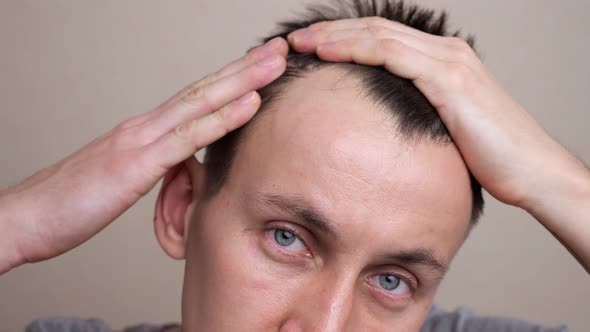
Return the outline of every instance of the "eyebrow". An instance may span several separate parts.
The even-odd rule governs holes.
[[[334,238],[337,238],[337,233],[334,226],[323,214],[302,198],[275,194],[257,193],[253,195],[256,201],[265,205],[288,213],[299,220],[304,221],[315,228]],[[431,249],[417,248],[418,249],[405,250],[393,253],[385,254],[385,259],[409,265],[424,265],[445,274],[449,267]]]
[[[402,251],[385,255],[385,259],[391,260],[410,265],[424,265],[432,268],[444,274],[448,271],[448,267],[432,250],[421,248],[417,249]]]
[[[337,238],[337,233],[333,224],[320,212],[313,208],[313,206],[301,198],[272,194],[258,194],[254,196],[257,201],[265,205],[282,210],[290,214],[294,217],[312,226],[322,232],[334,238]]]

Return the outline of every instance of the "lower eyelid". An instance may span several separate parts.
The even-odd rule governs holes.
[[[285,231],[291,232],[296,236],[298,240],[302,242],[305,249],[305,253],[300,253],[293,251],[286,250],[275,241],[274,238],[273,232],[281,228],[273,228],[265,231],[265,241],[267,241],[275,248],[283,253],[283,254],[295,257],[312,257],[312,256],[305,244],[305,243],[296,233],[291,231],[292,230],[285,229]]]
[[[407,272],[403,272],[399,271],[395,272],[385,271],[383,271],[379,274],[390,274],[398,278],[406,284],[410,291],[410,292],[414,293],[417,291],[418,287],[418,281],[411,273]]]
[[[403,296],[398,294],[393,291],[389,291],[387,290],[382,288],[379,284],[379,283],[378,279],[381,274],[377,274],[370,277],[369,277],[367,282],[369,283],[371,287],[373,287],[377,290],[384,293],[388,296],[403,297]],[[414,288],[410,281],[406,280],[407,278],[400,276],[396,274],[391,274],[393,275],[397,278],[401,280],[399,281],[404,284],[402,286],[407,288],[407,292],[411,298],[415,292]],[[372,281],[372,279],[376,279],[376,281]]]
[[[366,282],[370,292],[386,305],[391,304],[398,306],[406,305],[411,299],[413,295],[411,291],[406,295],[399,295],[392,293],[387,292],[377,285],[372,284],[368,279]]]

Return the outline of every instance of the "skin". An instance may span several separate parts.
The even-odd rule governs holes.
[[[429,143],[401,142],[396,136],[390,120],[369,101],[360,97],[361,86],[340,70],[324,69],[292,84],[273,109],[258,119],[237,154],[233,169],[221,192],[210,200],[201,200],[202,190],[193,190],[192,219],[189,226],[183,299],[183,330],[227,331],[240,329],[258,331],[381,331],[386,326],[402,331],[414,331],[420,328],[444,272],[439,268],[420,263],[410,264],[400,259],[386,257],[420,250],[429,252],[447,267],[463,240],[469,225],[471,209],[471,192],[467,168],[454,145],[438,146]],[[281,202],[295,198],[316,209],[331,225],[333,235],[292,214],[285,204],[275,202],[282,195]],[[271,234],[277,229],[300,233],[300,240],[288,247],[280,246]],[[409,280],[390,292],[379,285],[378,276],[390,274]],[[177,190],[172,188],[163,204],[175,205],[180,201]],[[170,241],[165,235],[159,241]]]
[[[355,62],[361,64],[383,66],[396,75],[412,80],[416,86],[436,108],[464,158],[468,167],[487,192],[500,201],[526,210],[556,237],[572,254],[586,270],[590,272],[590,184],[590,170],[583,162],[577,159],[547,133],[522,106],[517,103],[498,83],[486,69],[466,42],[458,38],[434,36],[379,17],[371,17],[318,23],[290,34],[289,41],[295,49],[301,52],[315,52],[322,60],[337,62]]]
[[[256,112],[260,104],[260,97],[255,91],[280,76],[285,68],[285,57],[287,50],[284,40],[276,39],[250,52],[242,58],[188,86],[152,111],[126,120],[104,135],[98,138],[63,160],[35,174],[21,183],[0,192],[0,274],[20,265],[52,258],[76,247],[86,241],[112,222],[154,187],[167,172],[175,172],[178,165],[205,146],[248,121]],[[45,213],[49,208],[53,213]]]
[[[236,259],[235,246],[243,244],[245,236],[227,239],[227,235],[208,228],[211,213],[200,199],[206,174],[191,154],[245,122],[255,113],[260,101],[255,93],[244,105],[233,100],[270,82],[284,71],[285,42],[278,39],[273,46],[255,51],[218,72],[190,86],[153,111],[127,121],[59,163],[0,193],[0,273],[24,264],[54,257],[83,243],[114,220],[165,176],[156,211],[156,233],[164,250],[174,258],[187,258],[187,280],[227,278],[227,270],[242,277],[211,285],[219,294],[240,282],[246,286],[227,296],[207,298],[215,309],[223,301],[246,301],[247,308],[278,308],[264,313],[261,320],[290,331],[318,326],[325,330],[366,319],[366,327],[382,318],[412,329],[419,325],[402,317],[401,311],[416,319],[424,315],[428,295],[419,296],[403,309],[387,310],[363,284],[360,271],[383,250],[383,238],[373,238],[360,249],[341,241],[341,250],[322,250],[333,255],[308,265],[290,270],[287,264],[237,265],[206,261],[219,253],[203,234],[223,237],[220,241],[230,242],[228,259]],[[563,243],[586,269],[590,271],[590,181],[588,168],[548,135],[529,114],[500,87],[465,43],[455,38],[431,36],[379,17],[319,23],[289,36],[290,45],[302,52],[316,52],[323,60],[383,66],[393,73],[411,80],[438,110],[468,168],[489,193],[499,200],[526,210]],[[360,193],[383,200],[378,191],[406,198],[401,191],[391,192],[395,180],[375,182],[365,173],[376,168],[374,151],[362,152],[358,158],[350,158],[351,151],[344,148],[331,155],[329,147],[314,141],[314,152],[305,158],[317,157],[321,148],[331,171],[316,179],[320,194],[336,182],[349,190],[334,190],[323,196],[304,186],[307,172],[299,174],[301,182],[273,186],[266,180],[267,190],[302,190],[329,214],[333,223],[340,222],[342,237],[352,241],[350,220],[361,223],[364,216],[393,216],[390,200],[372,209],[372,199],[356,210],[343,203]],[[357,137],[369,141],[377,137],[403,160],[416,166],[426,147],[398,144],[388,139],[372,118],[372,135]],[[269,271],[295,278],[289,282],[308,285],[311,290],[306,295],[316,300],[306,306],[290,307],[280,301],[301,301],[303,289],[282,296],[272,291],[292,286],[270,279],[269,286],[252,277],[255,273],[264,281]],[[208,308],[193,308],[198,294],[209,290],[208,285],[185,284],[183,312],[187,326],[200,320]],[[419,214],[398,215],[394,219],[375,219],[379,226],[393,234],[412,218],[426,217]],[[452,239],[446,237],[446,242],[437,243],[436,251],[447,264],[455,250]],[[222,272],[218,275],[198,275],[191,262],[200,260]],[[409,181],[417,176],[400,164],[395,168],[397,181]],[[251,212],[251,218],[229,219],[227,227],[264,219]],[[294,173],[304,169],[292,153],[277,162],[289,160]],[[236,211],[238,201],[226,201],[219,204],[221,212]],[[427,241],[433,229],[424,227],[411,234]],[[292,141],[275,150],[303,148],[306,143]],[[251,259],[257,255],[256,246],[250,242],[250,250],[238,253]],[[440,161],[452,163],[452,151],[439,152]],[[221,310],[211,317],[211,324],[224,324]],[[259,59],[274,56],[271,66],[254,65]],[[240,162],[256,163],[256,167],[269,167],[258,159],[241,158]],[[405,243],[400,240],[390,245],[386,250],[397,250]],[[195,252],[199,246],[210,249],[211,255]],[[249,325],[254,316],[246,316],[239,326]],[[251,238],[262,231],[254,226],[249,233]],[[338,259],[347,254],[351,259],[345,263]],[[222,197],[233,193],[224,187]],[[253,287],[259,291],[254,295],[248,293]],[[272,176],[283,170],[272,168]],[[419,187],[409,194],[419,195]],[[403,151],[414,151],[409,158]],[[346,135],[333,143],[342,143]],[[458,180],[458,174],[446,174]],[[310,283],[309,275],[318,276]],[[237,308],[222,307],[228,312]],[[390,165],[396,164],[381,156]],[[444,205],[458,207],[447,201]],[[290,126],[283,134],[294,130]]]

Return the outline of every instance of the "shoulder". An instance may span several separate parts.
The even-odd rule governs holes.
[[[44,318],[38,319],[29,324],[25,329],[25,332],[67,332],[82,331],[105,332],[112,332],[113,330],[103,320],[97,319],[83,319],[59,317],[53,317],[51,318]]]
[[[98,319],[86,319],[57,317],[52,317],[50,318],[44,318],[35,320],[26,327],[25,332],[83,332],[87,331],[98,332],[115,332],[105,321]],[[143,324],[127,328],[122,332],[154,332],[169,331],[169,329],[175,325],[160,326]]]
[[[559,332],[568,332],[567,326],[552,327],[543,327],[539,325],[519,320],[507,318],[488,317],[478,316],[468,309],[460,308],[452,312],[448,312],[438,307],[434,306],[428,316],[420,332],[476,332]]]

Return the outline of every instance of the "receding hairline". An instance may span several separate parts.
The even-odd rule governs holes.
[[[423,94],[416,88],[412,82],[390,73],[383,67],[324,62],[314,54],[301,54],[289,49],[286,72],[274,82],[259,91],[263,100],[261,114],[266,109],[273,106],[273,99],[281,98],[281,90],[293,80],[308,74],[318,68],[329,66],[352,66],[358,69],[368,91],[378,105],[389,111],[391,116],[400,121],[397,129],[401,133],[401,137],[411,137],[421,140],[428,139],[432,142],[444,145],[452,143],[452,139],[438,113]],[[278,22],[276,32],[261,39],[263,43],[276,37],[286,38],[290,32],[323,21],[377,17],[401,23],[410,27],[433,35],[462,37],[459,30],[450,30],[447,26],[447,13],[443,10],[434,10],[401,0],[332,0],[308,5],[294,18]],[[205,160],[209,176],[207,192],[213,196],[220,189],[232,168],[233,160],[243,133],[254,127],[261,116],[257,115],[249,124],[230,133],[211,146],[213,153],[207,152]],[[472,225],[478,220],[483,210],[484,202],[480,185],[470,172],[470,178],[473,195]],[[463,39],[473,48],[474,40],[472,34]]]
[[[354,63],[346,63],[324,62],[312,68],[304,70],[299,75],[279,84],[279,86],[268,95],[264,95],[262,101],[260,108],[252,119],[241,128],[238,141],[236,147],[236,154],[239,147],[244,142],[244,137],[252,131],[262,119],[272,112],[277,111],[277,105],[285,98],[288,93],[287,91],[292,84],[306,84],[302,81],[313,79],[313,76],[320,74],[325,71],[331,71],[341,75],[335,84],[345,80],[352,82],[358,87],[358,97],[372,107],[370,108],[378,112],[386,118],[392,131],[392,135],[402,143],[407,144],[425,143],[440,146],[446,146],[454,144],[450,136],[441,138],[437,137],[433,138],[419,133],[413,132],[408,133],[403,131],[403,126],[400,122],[401,115],[397,112],[386,105],[382,104],[371,95],[370,89],[363,80],[363,71],[372,66],[361,65]]]

